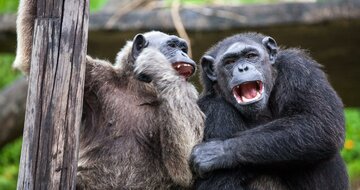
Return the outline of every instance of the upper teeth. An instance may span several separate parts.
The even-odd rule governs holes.
[[[178,69],[183,66],[192,66],[189,64],[179,64],[175,67]]]

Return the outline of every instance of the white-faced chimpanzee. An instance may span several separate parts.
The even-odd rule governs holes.
[[[107,62],[88,58],[86,68],[83,122],[80,139],[80,148],[77,181],[78,189],[167,189],[173,187],[181,188],[188,187],[193,183],[192,174],[188,162],[192,148],[203,139],[204,116],[197,104],[198,94],[193,85],[186,80],[195,72],[195,63],[187,56],[187,46],[184,40],[175,36],[171,36],[160,32],[149,32],[143,34],[139,34],[120,51],[115,67]]]
[[[227,38],[220,42],[209,50],[201,59],[203,84],[205,88],[198,103],[206,116],[204,142],[194,148],[191,157],[192,169],[202,177],[196,183],[196,189],[268,189],[310,190],[325,189],[344,190],[348,188],[348,177],[343,161],[339,153],[344,141],[344,127],[343,104],[329,83],[319,64],[307,55],[304,51],[297,49],[279,49],[274,39],[270,37],[255,33],[244,33]]]
[[[167,189],[173,187],[181,188],[191,186],[193,180],[188,161],[193,146],[201,141],[203,136],[204,116],[197,104],[198,94],[195,88],[186,80],[195,72],[195,62],[187,56],[187,44],[183,39],[159,32],[149,32],[144,34],[139,34],[119,52],[115,66],[108,62],[87,57],[86,64],[83,117],[80,135],[80,142],[77,181],[77,189]],[[17,23],[18,41],[17,57],[14,66],[21,69],[24,73],[28,73],[30,69],[33,29],[36,12],[36,1],[22,0],[20,4],[19,14]]]

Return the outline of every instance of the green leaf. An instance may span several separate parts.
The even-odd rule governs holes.
[[[12,54],[4,54],[0,53],[0,89],[9,84],[22,74],[19,72],[12,69],[12,63],[14,60],[14,55]]]

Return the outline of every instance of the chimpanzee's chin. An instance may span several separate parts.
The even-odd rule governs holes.
[[[237,104],[237,109],[245,116],[253,116],[257,115],[263,111],[266,107],[266,102],[265,97],[264,97],[259,100],[255,102],[253,102],[249,104]]]

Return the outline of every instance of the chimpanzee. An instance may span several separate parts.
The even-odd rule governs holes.
[[[348,189],[348,177],[344,163],[339,153],[344,141],[344,119],[342,102],[329,83],[320,65],[301,49],[280,49],[273,38],[256,33],[243,33],[225,39],[214,46],[201,58],[202,78],[204,89],[198,104],[206,116],[204,142],[194,148],[191,155],[191,163],[193,171],[201,177],[196,183],[196,189],[275,189],[308,190],[327,189],[341,190]]]

